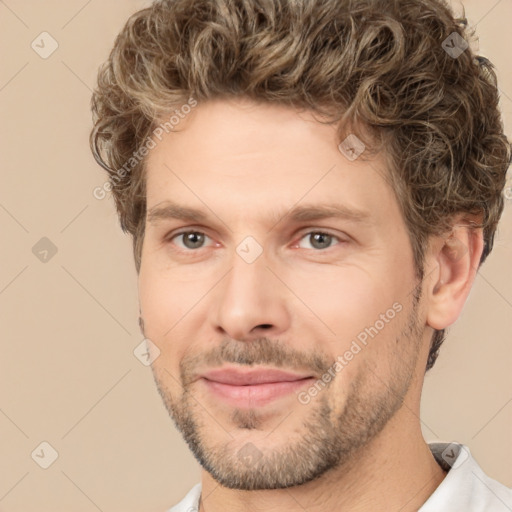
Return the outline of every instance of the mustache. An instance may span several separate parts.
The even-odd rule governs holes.
[[[196,368],[211,368],[220,367],[226,363],[238,364],[243,366],[264,365],[300,372],[305,370],[319,376],[325,374],[332,364],[331,358],[319,353],[318,349],[307,352],[300,352],[278,341],[273,341],[266,337],[248,341],[238,341],[226,338],[222,340],[221,344],[197,355],[185,356],[180,364],[180,373],[181,379],[185,386],[189,383],[194,381],[197,376]]]

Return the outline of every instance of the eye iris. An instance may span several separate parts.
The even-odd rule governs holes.
[[[316,248],[324,248],[329,246],[332,239],[332,236],[328,234],[324,233],[313,233],[310,235],[310,239],[312,242],[312,246]],[[320,242],[320,247],[316,246],[316,242]]]
[[[204,235],[200,233],[194,232],[190,232],[186,233],[182,233],[184,244],[187,248],[196,248],[200,246],[204,241]]]

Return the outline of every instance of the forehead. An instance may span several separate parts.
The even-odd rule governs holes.
[[[338,149],[338,138],[335,126],[324,124],[315,119],[311,113],[277,105],[258,104],[244,100],[215,100],[198,105],[173,131],[162,135],[148,155],[146,163],[147,195],[148,211],[167,202],[179,205],[188,204],[208,213],[209,205],[235,210],[240,216],[279,210],[279,206],[290,208],[304,202],[313,207],[315,203],[329,204],[359,216],[378,215],[395,201],[393,193],[387,183],[384,159],[380,156],[350,160]],[[305,219],[309,213],[302,212]]]

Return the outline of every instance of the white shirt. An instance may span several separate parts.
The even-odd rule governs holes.
[[[456,443],[429,443],[429,447],[439,465],[448,472],[444,479],[434,492],[417,512],[512,512],[512,490],[487,476],[479,466],[466,446]],[[197,483],[180,502],[166,512],[198,512],[198,507],[201,490],[201,483]]]

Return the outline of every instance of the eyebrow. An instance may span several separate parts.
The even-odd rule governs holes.
[[[280,212],[272,216],[271,220],[276,224],[285,218],[297,222],[312,221],[329,218],[338,218],[360,223],[369,223],[370,215],[368,212],[338,204],[333,204],[329,204],[296,206],[288,211]],[[190,222],[200,222],[208,220],[209,215],[201,210],[189,207],[170,201],[165,201],[153,207],[147,213],[147,221],[152,224],[156,224],[160,221],[174,219]]]

